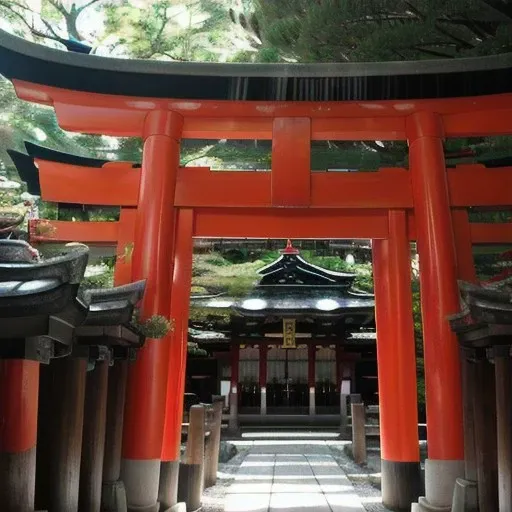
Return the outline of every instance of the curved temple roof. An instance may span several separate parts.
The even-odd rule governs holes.
[[[67,89],[86,92],[145,97],[206,100],[301,101],[389,100],[460,97],[510,92],[512,88],[512,53],[483,57],[458,59],[371,63],[315,64],[227,64],[170,62],[118,59],[60,51],[29,42],[0,30],[0,73],[8,78]]]

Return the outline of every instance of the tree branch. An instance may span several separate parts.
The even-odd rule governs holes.
[[[475,46],[451,33],[447,30],[443,28],[436,22],[435,27],[438,32],[448,37],[459,44],[462,48],[469,49],[471,49],[475,47]]]
[[[89,2],[85,4],[81,7],[77,9],[77,15],[78,15],[86,9],[91,6],[101,1],[102,0],[90,0]]]
[[[49,3],[58,11],[65,17],[69,14],[61,3],[56,0],[48,0]]]
[[[29,30],[34,36],[51,39],[60,42],[59,36],[55,34],[55,36],[44,33],[38,30],[32,25],[27,21],[23,15],[12,8],[12,2],[11,5],[7,5],[2,1],[0,1],[0,7],[4,8],[17,17]],[[19,3],[15,5],[33,14],[37,14],[30,9],[26,7],[21,6]]]

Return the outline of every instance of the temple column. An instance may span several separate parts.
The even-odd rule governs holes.
[[[180,153],[180,142],[183,120],[179,114],[167,111],[152,111],[146,118],[143,134],[144,144],[132,263],[132,280],[146,279],[146,288],[140,313],[143,320],[155,315],[169,316],[175,221],[174,197]],[[129,367],[126,398],[121,471],[121,478],[124,482],[129,510],[136,510],[140,512],[158,512],[158,496],[160,465],[165,417],[169,348],[169,335],[163,339],[148,339],[138,355],[136,362]]]
[[[382,461],[381,466],[382,479],[381,484],[383,505],[392,510],[408,510],[413,502],[419,498],[422,488],[419,453],[415,344],[412,308],[410,248],[407,230],[407,220],[405,211],[389,211],[389,239],[372,241],[373,268],[375,288],[375,307],[377,334],[377,347],[381,452]]]
[[[313,341],[308,346],[308,377],[309,399],[309,414],[313,416],[316,414],[316,404],[315,400],[316,388],[316,376],[315,372],[316,354],[316,345]]]
[[[449,510],[456,478],[464,475],[464,458],[460,360],[457,339],[450,327],[448,317],[459,311],[459,293],[457,284],[455,243],[451,219],[448,188],[443,149],[443,128],[441,119],[435,113],[420,112],[410,116],[407,121],[407,134],[409,142],[410,168],[413,189],[414,207],[420,268],[421,302],[423,326],[427,414],[428,456],[425,468],[425,503],[443,509]]]
[[[475,395],[476,365],[466,350],[460,347],[461,360],[462,397],[463,409],[464,459],[465,473],[464,478],[457,478],[454,497],[458,502],[464,502],[466,507],[478,509],[477,484],[477,465],[475,441],[475,415],[473,399]],[[476,283],[477,279],[472,250],[472,244],[470,224],[467,209],[452,209],[452,219],[455,242],[456,246],[457,276],[460,280]]]
[[[260,400],[260,415],[267,415],[267,395],[266,391],[267,379],[267,372],[268,350],[268,346],[260,343],[259,348],[259,374]]]
[[[103,467],[102,504],[101,508],[102,512],[124,512],[126,508],[126,494],[124,483],[120,478],[122,447],[122,436],[124,420],[124,410],[128,369],[128,360],[116,360],[113,366],[109,369],[107,399],[107,410]]]
[[[233,432],[238,431],[238,392],[239,370],[239,366],[240,346],[236,343],[232,343],[231,348],[231,381],[229,402],[230,406],[229,429]]]
[[[41,367],[37,465],[36,488],[36,508],[56,512],[77,512],[79,505],[79,490],[86,379],[88,360],[88,351],[83,352],[79,350],[77,354],[52,360],[51,364]]]
[[[171,340],[167,386],[166,410],[159,490],[159,499],[163,510],[175,505],[177,500],[181,437],[183,414],[188,334],[188,328],[193,248],[193,211],[189,209],[181,209],[178,214],[175,251],[170,314],[175,323]]]
[[[39,381],[39,362],[24,360],[0,360],[0,386],[2,397],[0,405],[0,501],[2,509],[6,512],[34,512],[34,505],[36,468],[36,451]]]
[[[105,439],[109,360],[106,361],[96,361],[95,368],[89,371],[86,378],[82,449],[82,454],[80,472],[79,503],[79,509],[88,512],[99,512],[101,504],[103,466]]]

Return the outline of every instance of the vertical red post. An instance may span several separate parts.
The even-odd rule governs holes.
[[[184,399],[188,333],[188,328],[193,249],[193,224],[194,220],[193,211],[189,209],[181,209],[178,214],[175,249],[170,314],[174,322],[174,331],[171,338],[167,384],[166,409],[159,491],[159,500],[163,510],[175,506],[177,499],[181,436]]]
[[[419,112],[409,117],[407,123],[407,134],[409,142],[410,168],[412,183],[420,269],[421,302],[423,326],[427,416],[428,456],[425,472],[426,501],[433,506],[447,507],[451,505],[454,484],[457,477],[463,476],[464,468],[463,423],[460,362],[457,338],[451,330],[448,317],[459,311],[459,295],[457,281],[457,264],[443,147],[444,132],[440,116],[430,112]]]
[[[308,346],[308,377],[309,399],[309,415],[315,415],[316,411],[316,349],[316,345],[313,341]]]
[[[411,503],[418,499],[422,488],[419,455],[415,345],[412,311],[411,272],[410,250],[405,211],[389,211],[389,238],[384,240],[373,240],[372,247],[376,320],[381,450],[382,494],[383,504],[392,510],[401,510],[410,509]]]
[[[230,407],[230,412],[229,427],[231,431],[238,431],[238,392],[239,368],[240,346],[236,343],[231,344],[231,378],[230,401],[229,399]]]
[[[0,387],[2,395],[0,402],[0,502],[4,511],[8,512],[34,512],[37,428],[39,381],[39,362],[24,360],[0,360]]]
[[[132,262],[132,280],[146,279],[146,288],[141,307],[141,318],[145,319],[155,315],[169,316],[170,306],[170,293],[169,286],[171,282],[175,224],[174,198],[179,158],[180,140],[183,122],[182,117],[174,112],[164,111],[153,111],[147,115],[143,133],[144,145]],[[129,368],[126,397],[121,476],[125,484],[128,507],[145,507],[144,510],[157,510],[160,464],[165,416],[169,346],[169,336],[158,340],[148,339],[138,355],[137,361]]]
[[[259,344],[259,376],[260,398],[260,414],[265,415],[267,407],[267,396],[266,392],[267,380],[268,349],[267,344]]]

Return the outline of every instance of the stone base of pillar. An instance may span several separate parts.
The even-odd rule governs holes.
[[[17,453],[0,453],[0,501],[2,511],[9,512],[34,512],[35,484],[36,454],[36,447],[26,451]]]
[[[420,463],[418,462],[405,462],[389,461],[382,459],[381,464],[381,480],[382,500],[384,505],[389,509],[393,511],[406,511],[410,510],[411,504],[416,501],[423,492],[423,486]]]
[[[179,460],[174,461],[161,461],[158,499],[163,510],[169,509],[177,504],[179,470],[180,464]]]
[[[108,482],[103,482],[102,487],[102,501],[101,508],[102,512],[126,512],[127,510],[126,490],[123,482],[119,480],[120,481]]]
[[[262,387],[261,389],[260,408],[260,414],[262,415],[266,415],[267,413],[267,402],[266,387]]]
[[[160,504],[157,502],[156,504],[149,506],[128,506],[127,511],[128,512],[160,512]]]
[[[310,387],[309,390],[309,415],[315,416],[316,412],[315,393],[315,387]]]
[[[453,498],[451,512],[478,512],[478,501],[477,482],[468,480],[461,478],[457,478]]]
[[[175,505],[174,506],[162,511],[163,512],[187,512],[185,503],[178,503]]]
[[[126,491],[126,496],[129,512],[158,512],[159,508],[158,500],[160,465],[161,463],[159,459],[144,460],[122,459],[121,464],[121,479],[124,483]]]
[[[451,510],[456,480],[464,475],[464,460],[440,460],[426,459],[425,464],[425,497],[421,497],[418,502],[411,510],[421,512],[450,512]]]

